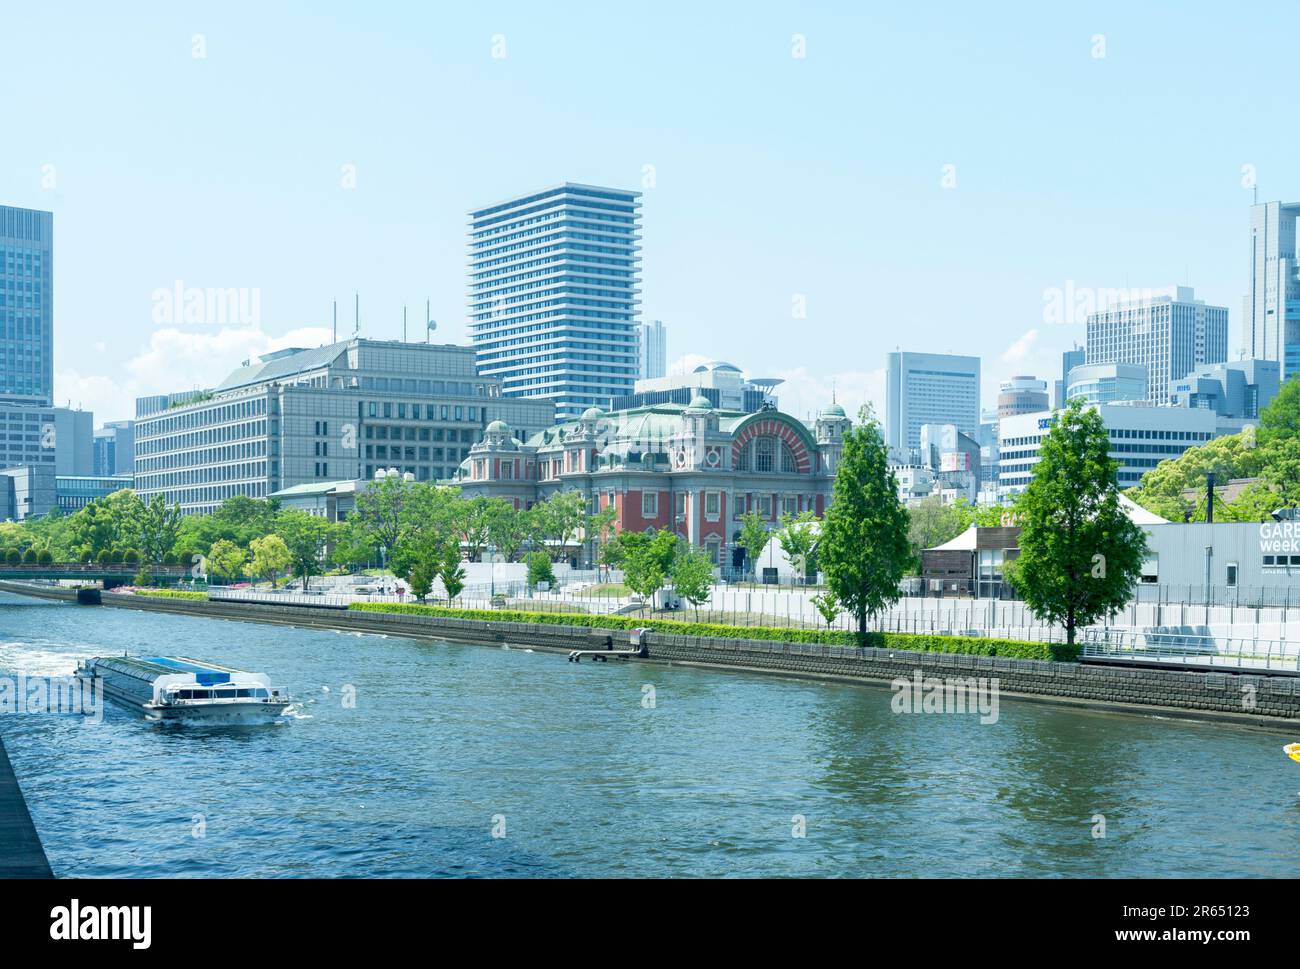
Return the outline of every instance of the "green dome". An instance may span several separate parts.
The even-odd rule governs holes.
[[[712,405],[708,398],[701,394],[694,397],[689,404],[687,409],[693,411],[708,411],[712,410]]]
[[[593,406],[585,410],[581,416],[581,421],[594,421],[598,420],[603,416],[603,412],[598,408]]]
[[[509,426],[503,421],[498,419],[493,421],[487,425],[486,432],[491,433],[509,433]]]
[[[834,402],[822,411],[822,416],[826,418],[845,418],[846,414],[843,408],[837,403]]]

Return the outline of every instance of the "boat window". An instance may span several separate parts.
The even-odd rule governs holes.
[[[268,690],[260,688],[252,691],[252,695],[256,698],[264,699],[268,698]]]
[[[222,690],[214,691],[214,697],[221,699],[225,699],[234,698],[236,694],[236,691],[228,689]]]

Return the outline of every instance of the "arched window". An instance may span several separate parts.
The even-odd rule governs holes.
[[[755,440],[755,453],[754,470],[758,472],[772,472],[775,468],[774,463],[777,441],[771,437],[761,437]]]
[[[796,473],[799,469],[793,452],[789,446],[782,442],[781,447],[781,471],[788,473]]]

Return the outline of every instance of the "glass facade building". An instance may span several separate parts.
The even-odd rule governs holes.
[[[1136,364],[1146,367],[1148,378],[1148,402],[1157,405],[1168,404],[1170,383],[1185,376],[1197,365],[1227,360],[1228,310],[1195,299],[1193,288],[1179,286],[1163,291],[1153,291],[1116,303],[1088,316],[1086,332],[1086,364],[1115,363]]]
[[[1276,361],[1282,365],[1282,380],[1300,373],[1300,271],[1296,256],[1296,224],[1300,214],[1300,204],[1286,204],[1274,201],[1252,205],[1250,216],[1250,263],[1251,285],[1243,305],[1243,336],[1247,358]]]
[[[925,424],[953,424],[963,433],[977,440],[980,426],[980,359],[976,357],[907,352],[891,352],[888,357],[886,389],[886,442],[896,458],[904,458],[920,446],[921,426]]]
[[[608,407],[613,398],[631,393],[639,371],[639,192],[567,183],[470,212],[469,329],[480,374],[499,379],[503,396],[544,398],[554,402],[557,419],[576,418],[590,406]]]
[[[49,407],[53,400],[52,345],[53,316],[52,261],[53,214],[47,212],[0,205],[0,401]]]

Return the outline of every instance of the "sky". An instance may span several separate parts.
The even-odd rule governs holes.
[[[1182,286],[1230,312],[1230,357],[1239,355],[1250,201],[1300,197],[1300,126],[1295,125],[1295,3],[1256,3],[1247,16],[1216,3],[830,3],[258,3],[1,3],[0,202],[55,212],[55,398],[94,410],[97,422],[133,417],[135,396],[214,385],[243,360],[275,348],[327,343],[337,299],[340,337],[352,334],[354,295],[359,293],[362,337],[400,339],[405,305],[412,339],[421,338],[426,299],[441,342],[466,343],[466,212],[473,207],[568,180],[642,190],[642,317],[667,324],[670,365],[726,358],[756,376],[782,376],[781,408],[804,418],[836,397],[851,411],[868,402],[883,416],[885,354],[896,348],[982,356],[984,406],[992,406],[999,381],[1017,373],[1057,379],[1061,351],[1083,341],[1084,323],[1047,312],[1054,291]],[[168,299],[179,284],[183,292],[240,291],[244,312],[185,314]]]

